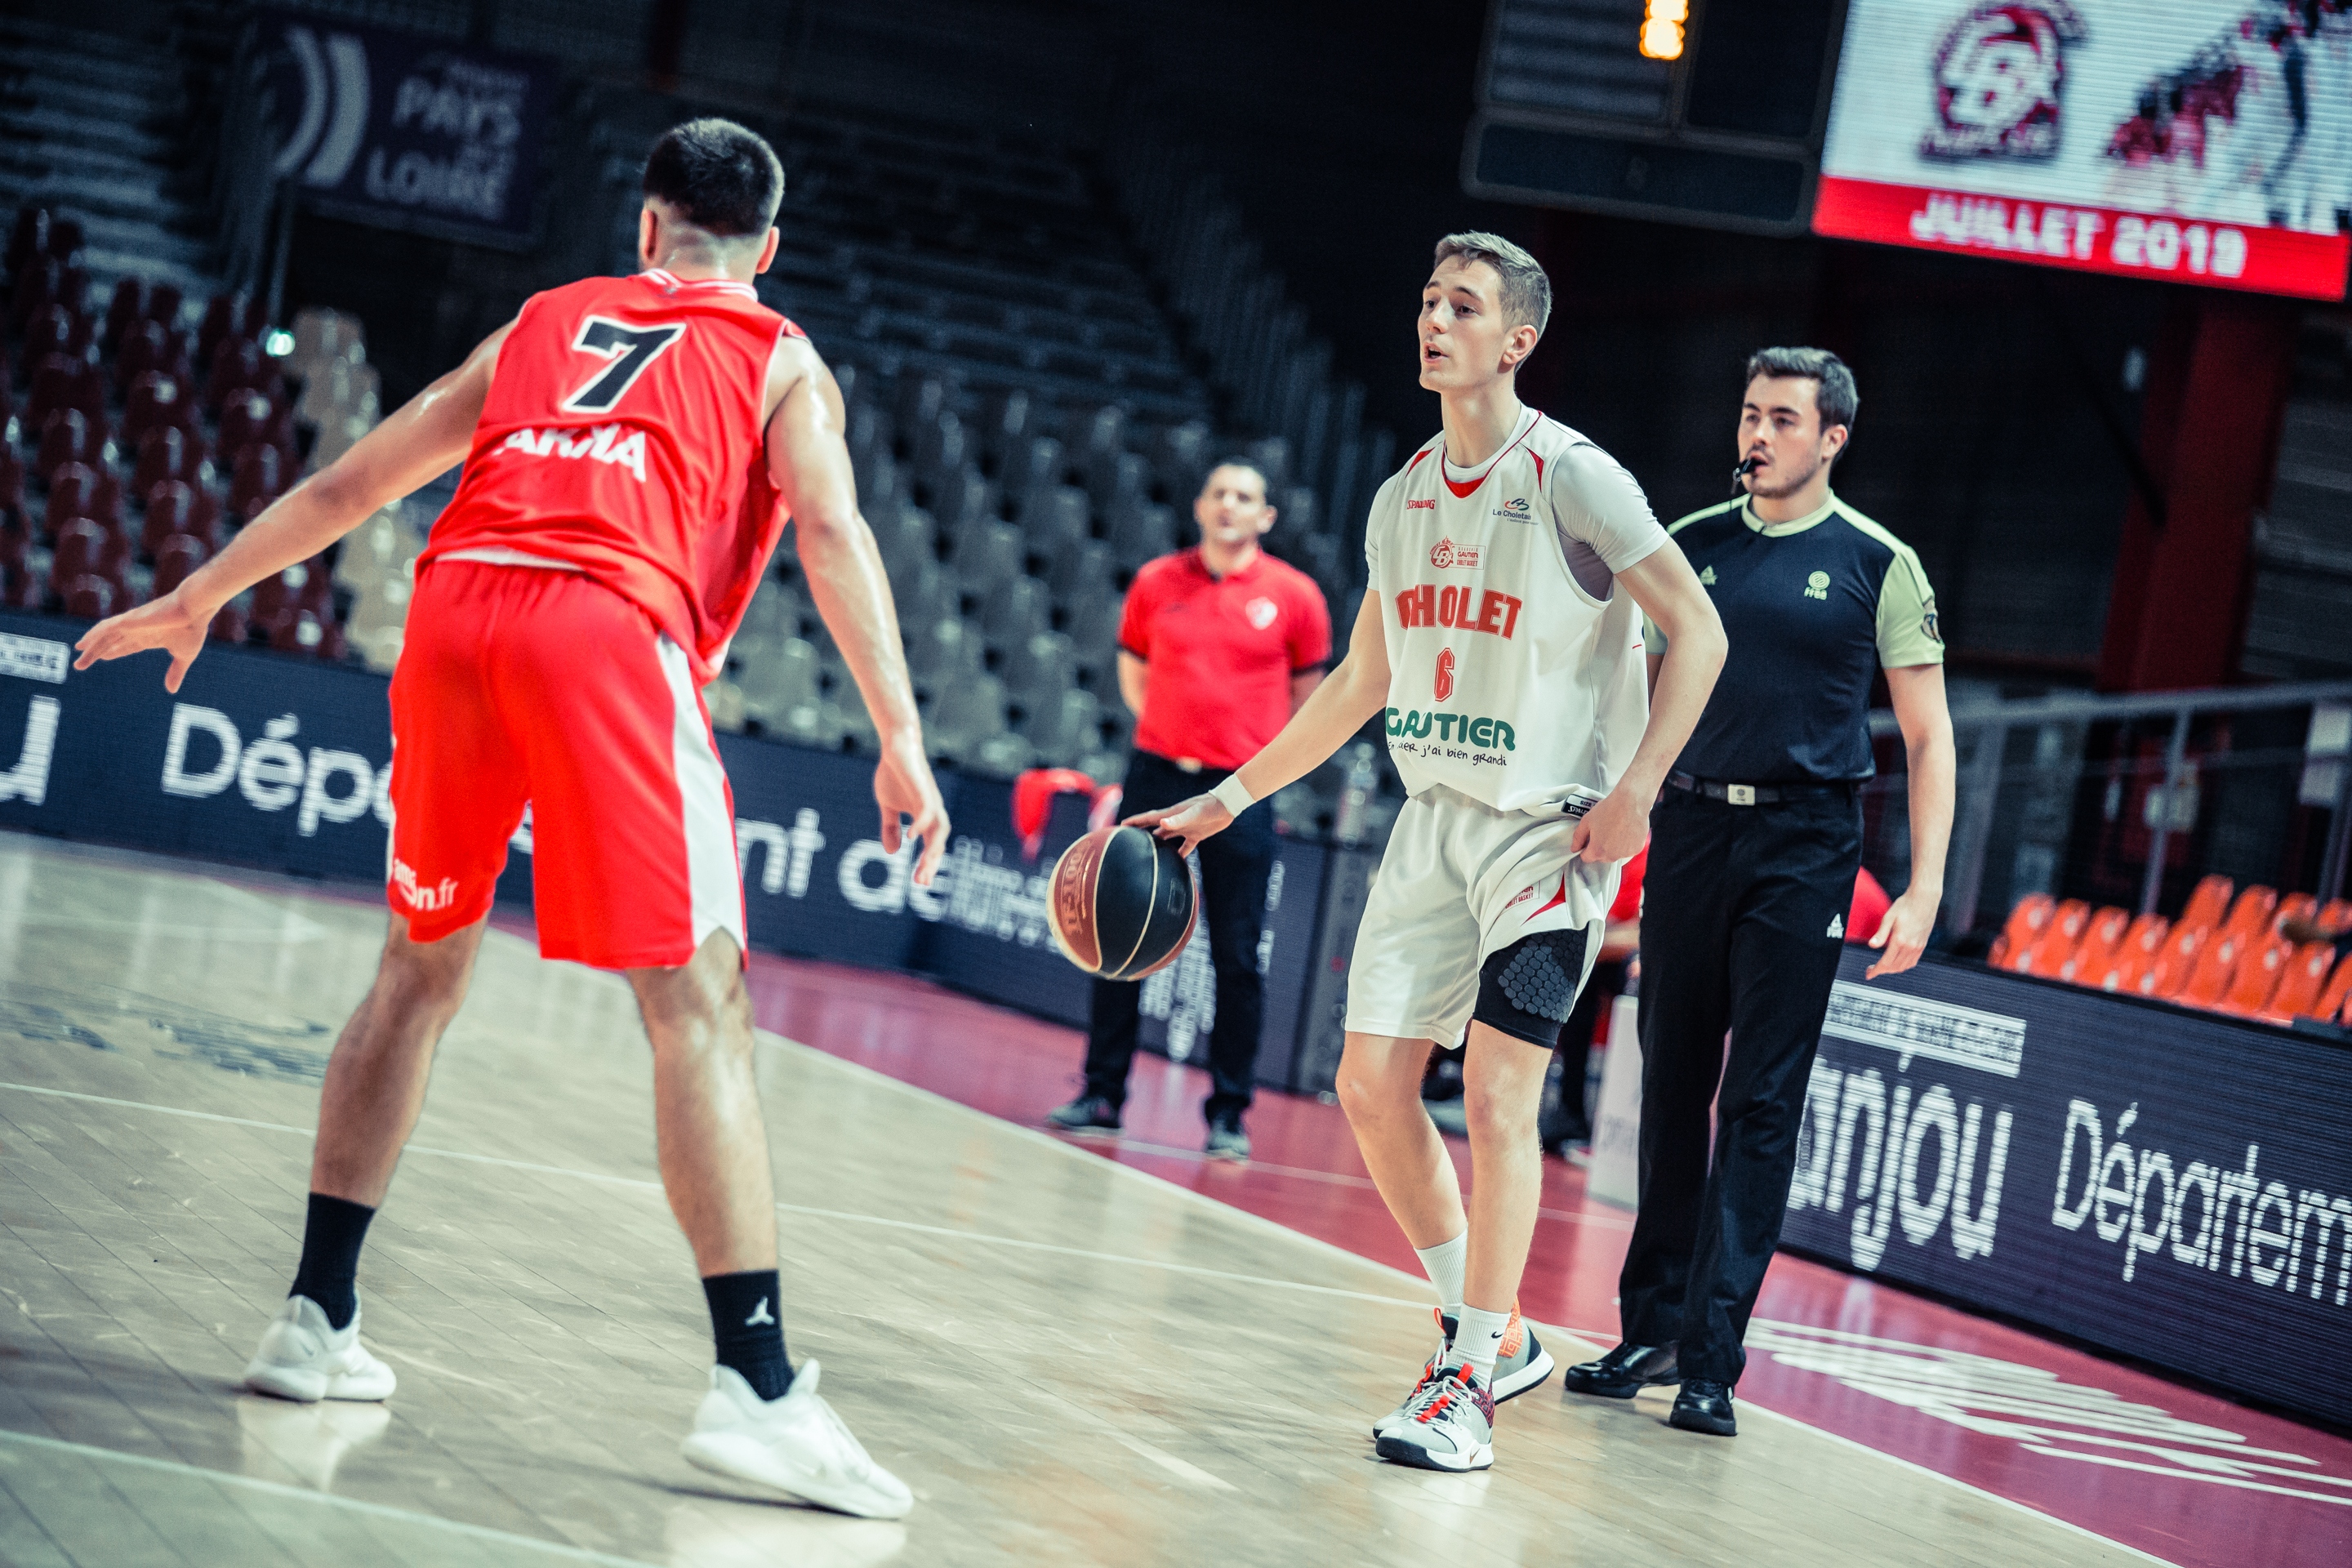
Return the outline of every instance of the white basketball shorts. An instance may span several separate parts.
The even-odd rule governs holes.
[[[1537,932],[1589,927],[1579,988],[1590,975],[1621,868],[1581,861],[1570,849],[1577,820],[1555,808],[1538,813],[1500,811],[1440,785],[1411,799],[1401,811],[1370,892],[1353,950],[1348,990],[1346,1028],[1351,1032],[1401,1038],[1427,1038],[1448,1047],[1462,1039],[1476,1003],[1481,966],[1488,957]]]

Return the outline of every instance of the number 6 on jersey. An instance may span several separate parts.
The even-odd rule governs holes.
[[[585,319],[572,346],[575,351],[601,354],[613,362],[563,402],[562,410],[572,413],[602,413],[610,411],[642,374],[686,331],[682,322],[634,328],[608,318],[592,315]]]

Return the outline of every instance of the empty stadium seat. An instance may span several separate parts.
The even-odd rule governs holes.
[[[795,636],[759,646],[757,659],[747,658],[736,679],[744,696],[747,715],[769,731],[817,744],[838,744],[839,723],[825,710],[821,690],[819,660],[814,647]]]
[[[1068,636],[1044,630],[1007,648],[1003,675],[1009,690],[1024,700],[1068,689],[1076,685],[1076,657]]]
[[[2199,927],[2218,928],[2227,913],[2234,888],[2232,879],[2219,875],[2209,875],[2200,879],[2175,925],[2184,928]]]
[[[960,673],[979,671],[982,668],[982,642],[976,632],[957,617],[944,616],[909,638],[908,659],[911,671],[919,679],[940,685],[951,683],[951,678]]]
[[[1011,648],[1048,629],[1048,594],[1044,584],[1032,577],[1018,576],[1002,584],[982,602],[979,619],[988,645],[1001,649]]]
[[[2253,939],[2238,964],[2227,991],[2216,1005],[2216,1010],[2242,1016],[2257,1016],[2268,1007],[2294,956],[2295,943],[2273,935]]]
[[[231,516],[248,522],[285,489],[288,477],[287,466],[278,448],[268,445],[255,445],[237,455],[230,485],[226,509]]]
[[[2308,921],[2315,917],[2319,909],[2318,900],[2311,894],[2298,891],[2283,895],[2263,929],[2274,934],[2278,933],[2281,926],[2289,921]]]
[[[217,550],[221,543],[218,508],[209,489],[183,480],[165,480],[154,485],[147,493],[145,508],[146,522],[142,531],[142,543],[151,536],[158,541],[167,533],[185,533],[204,541],[209,549]]]
[[[2277,908],[2279,897],[2275,890],[2266,886],[2256,884],[2248,886],[2240,892],[2228,915],[2219,928],[2224,935],[2257,936],[2266,930]]]
[[[929,490],[930,509],[938,526],[950,537],[959,538],[975,527],[997,521],[989,486],[975,468],[965,468],[945,476]]]
[[[148,428],[138,439],[137,458],[132,470],[131,491],[134,496],[147,496],[166,480],[194,481],[205,456],[201,443],[177,426],[165,424]]]
[[[2210,1010],[2218,1008],[2231,992],[2240,966],[2263,940],[2258,932],[2242,932],[2225,926],[2200,951],[2184,985],[2171,997],[2181,1005]]]
[[[1176,547],[1172,512],[1168,507],[1134,503],[1113,519],[1108,538],[1114,559],[1121,568],[1132,570]]]
[[[2056,910],[2056,901],[2050,894],[2038,892],[2026,895],[2018,900],[2000,934],[2004,954],[2001,966],[2013,969],[2021,968],[2050,923]]]
[[[2103,907],[2089,916],[2081,941],[2055,972],[2055,977],[2078,984],[2098,986],[2116,963],[2134,920],[2130,912],[2116,906]]]
[[[877,548],[894,584],[918,563],[932,563],[936,561],[930,516],[908,503],[868,511],[869,521],[876,537]]]
[[[1099,707],[1092,694],[1070,689],[1041,700],[1027,710],[1023,731],[1041,763],[1056,766],[1072,766],[1090,753],[1098,742]]]
[[[2139,983],[2163,952],[2171,925],[2163,916],[2152,913],[2133,917],[2123,941],[2101,970],[2083,972],[2078,977],[2082,983],[2109,991],[2140,992]]]
[[[2019,972],[2046,978],[2060,978],[2069,960],[2073,958],[2088,928],[2092,911],[2085,900],[2065,900],[2057,904],[2039,938],[2013,966]]]
[[[242,609],[234,603],[223,606],[216,614],[206,635],[212,640],[232,646],[242,645],[249,639],[249,626]]]
[[[967,531],[957,542],[950,561],[955,575],[955,589],[966,597],[984,603],[1022,575],[1026,555],[1019,530],[1003,522],[987,522]]]
[[[117,281],[110,295],[101,338],[102,344],[108,353],[116,353],[126,331],[133,323],[148,320],[148,291],[146,280],[135,275],[127,275]]]
[[[79,461],[67,461],[49,472],[47,512],[52,533],[58,521],[73,517],[91,518],[111,527],[121,521],[120,486],[108,468]]]
[[[2336,960],[2333,943],[2315,941],[2295,947],[2284,963],[2275,989],[2259,1012],[2267,1022],[2285,1023],[2299,1016],[2316,1016]]]
[[[100,461],[105,441],[102,427],[93,429],[93,423],[79,408],[61,407],[51,411],[43,424],[34,470],[47,483],[54,472],[68,464],[79,464],[93,468]]]
[[[2210,927],[2175,925],[2170,930],[2161,949],[2142,972],[2134,989],[2137,994],[2165,1000],[2174,1000],[2187,985],[2204,955],[2206,948],[2220,940]]]
[[[2341,932],[2352,929],[2352,900],[2338,898],[2328,900],[2317,912],[2314,921],[2323,930],[2333,932]]]
[[[69,580],[58,595],[61,612],[67,616],[91,620],[101,619],[116,611],[118,598],[126,598],[110,580],[93,574],[85,574]]]
[[[224,402],[218,420],[220,449],[233,464],[248,446],[266,445],[277,447],[287,468],[290,470],[295,453],[291,413],[258,392],[232,395]]]
[[[1114,565],[1108,545],[1099,541],[1085,540],[1057,548],[1047,566],[1047,581],[1057,604],[1069,607],[1092,600],[1108,599],[1117,603],[1118,596],[1113,583]]]
[[[172,533],[163,538],[152,552],[155,563],[152,594],[159,597],[173,591],[209,556],[203,541],[184,533]]]
[[[125,439],[135,444],[142,441],[154,429],[171,426],[195,440],[198,423],[194,405],[187,394],[187,383],[162,370],[143,373],[133,384],[126,398],[124,419]]]

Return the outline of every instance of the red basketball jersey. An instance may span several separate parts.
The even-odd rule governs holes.
[[[750,285],[723,279],[686,281],[658,268],[632,277],[588,279],[530,297],[504,343],[456,497],[435,527],[420,564],[459,552],[500,551],[571,564],[637,605],[692,658],[698,682],[709,680],[787,521],[765,471],[761,416],[769,364],[780,337],[804,333],[760,302]]]

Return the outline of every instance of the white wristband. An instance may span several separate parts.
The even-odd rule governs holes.
[[[1255,798],[1243,784],[1237,773],[1231,774],[1210,792],[1211,796],[1225,807],[1231,816],[1236,818],[1255,802]]]

